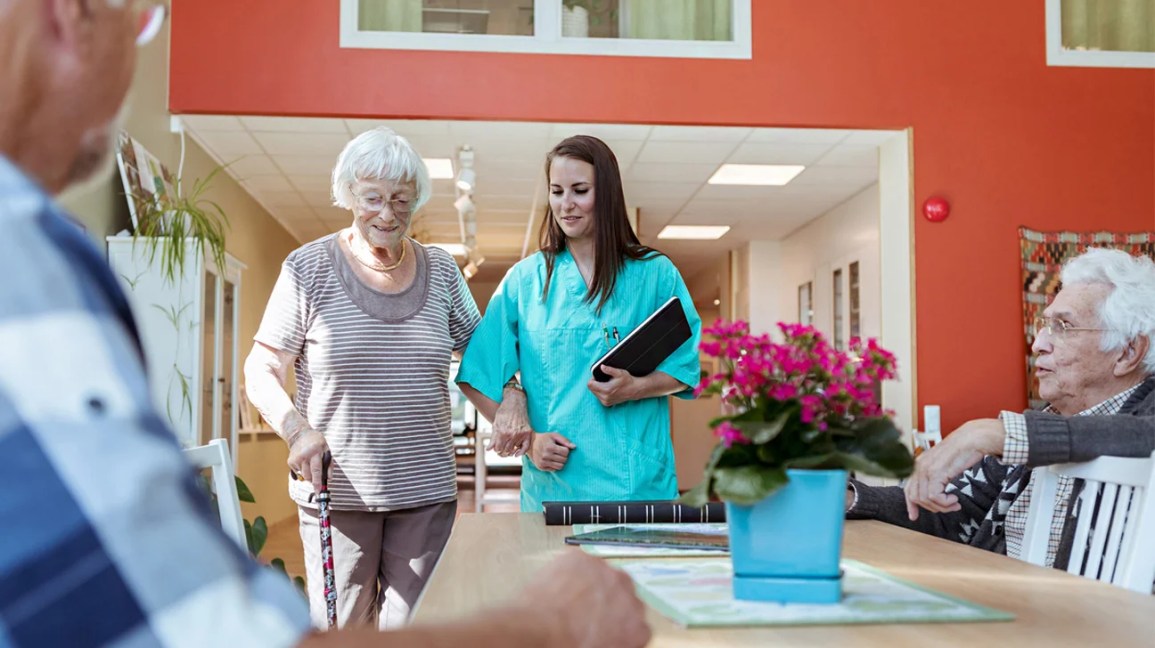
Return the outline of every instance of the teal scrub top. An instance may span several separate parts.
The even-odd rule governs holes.
[[[592,364],[672,296],[679,297],[694,334],[656,369],[689,386],[674,396],[689,399],[700,378],[699,346],[701,322],[681,275],[667,257],[656,253],[643,260],[626,260],[612,295],[598,314],[595,302],[584,302],[587,288],[573,257],[565,249],[557,255],[549,295],[543,303],[542,292],[546,275],[545,257],[539,252],[514,265],[496,290],[464,354],[456,381],[468,384],[499,403],[505,383],[518,371],[526,393],[530,423],[536,432],[558,432],[577,446],[559,472],[540,471],[525,456],[521,481],[521,511],[538,512],[545,501],[604,501],[673,499],[678,495],[671,435],[668,396],[626,402],[607,408],[588,390]]]

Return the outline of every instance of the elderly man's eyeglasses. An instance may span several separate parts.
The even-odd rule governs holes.
[[[359,209],[368,213],[379,213],[388,205],[392,214],[399,217],[403,217],[409,214],[412,208],[411,201],[407,198],[396,198],[391,200],[387,200],[381,196],[374,194],[358,195],[354,194],[355,201]]]
[[[167,15],[167,5],[158,2],[145,0],[132,0],[129,5],[135,15],[136,21],[136,46],[141,47],[152,41],[159,33]]]
[[[1052,337],[1063,337],[1070,333],[1081,331],[1104,331],[1109,330],[1103,328],[1081,327],[1074,326],[1064,320],[1056,318],[1039,316],[1034,319],[1034,333],[1036,337],[1044,330]]]

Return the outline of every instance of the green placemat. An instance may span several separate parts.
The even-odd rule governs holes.
[[[681,557],[726,557],[730,555],[728,551],[706,550],[690,548],[685,549],[677,548],[612,545],[583,544],[578,546],[589,554],[605,558]],[[637,527],[649,529],[667,529],[726,535],[729,531],[726,523],[660,523],[640,525],[605,524],[573,524],[573,534],[586,533],[614,527]]]
[[[844,598],[840,604],[794,604],[764,603],[734,600],[732,590],[732,568],[730,560],[693,558],[685,559],[615,561],[617,566],[628,572],[637,585],[639,595],[652,607],[681,625],[690,627],[902,623],[1000,621],[1013,620],[1013,615],[920,587],[853,560],[844,560]]]

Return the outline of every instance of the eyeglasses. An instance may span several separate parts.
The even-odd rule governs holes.
[[[137,47],[141,47],[152,41],[159,33],[167,15],[167,6],[163,3],[147,0],[130,0],[127,7],[133,12],[136,20],[136,32],[135,43]],[[123,3],[115,3],[119,6]]]
[[[1065,321],[1057,318],[1039,316],[1034,319],[1034,333],[1036,337],[1044,330],[1052,337],[1063,337],[1072,332],[1085,331],[1103,331],[1110,330],[1103,328],[1081,327],[1076,327]]]
[[[379,213],[388,205],[392,214],[398,217],[403,217],[408,215],[411,210],[411,201],[407,198],[396,198],[391,200],[387,200],[378,195],[370,194],[362,196],[354,194],[355,201],[358,208],[367,213]]]

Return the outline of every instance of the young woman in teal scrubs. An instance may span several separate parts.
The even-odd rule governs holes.
[[[493,296],[464,354],[456,382],[494,424],[493,448],[503,455],[525,455],[521,485],[521,510],[539,512],[546,501],[607,501],[673,499],[677,490],[667,396],[690,398],[699,378],[700,320],[681,275],[666,255],[642,245],[629,225],[617,159],[604,141],[585,135],[562,140],[546,157],[550,199],[541,232],[541,250],[512,267]],[[694,335],[649,375],[640,378],[611,367],[602,367],[612,378],[606,382],[592,381],[591,365],[672,296],[679,296]]]

